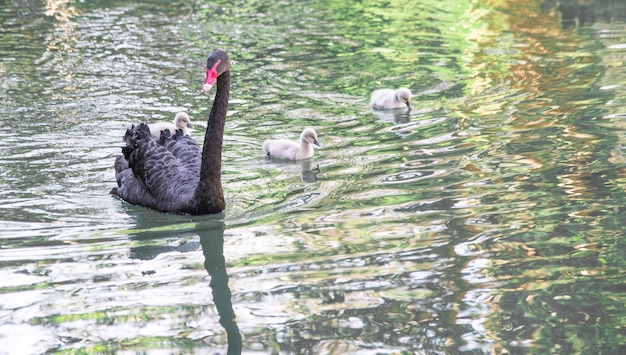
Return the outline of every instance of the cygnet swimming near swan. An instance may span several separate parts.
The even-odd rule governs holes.
[[[396,90],[390,89],[382,89],[374,90],[371,94],[371,98],[369,106],[374,109],[392,109],[408,107],[409,111],[411,109],[410,102],[412,95],[409,89],[405,88],[401,88]]]
[[[270,140],[265,140],[263,144],[263,149],[268,157],[272,157],[280,159],[297,160],[306,159],[312,157],[314,153],[313,144],[321,148],[321,146],[317,138],[317,134],[313,128],[305,128],[301,134],[299,142],[295,142],[284,139]]]
[[[178,112],[175,117],[173,123],[167,122],[152,123],[148,124],[149,129],[152,136],[158,139],[161,135],[161,131],[165,130],[169,130],[171,137],[175,135],[177,129],[182,130],[183,134],[188,136],[190,131],[193,127],[190,122],[190,119],[187,113],[183,112]]]

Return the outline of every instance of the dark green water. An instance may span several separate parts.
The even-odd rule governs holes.
[[[13,1],[0,3],[0,354],[79,353],[227,353],[298,354],[618,354],[626,352],[626,123],[626,4],[616,1],[389,1],[178,1],[43,1]],[[222,216],[192,217],[162,214],[129,205],[107,194],[115,184],[113,162],[120,151],[124,130],[134,123],[171,120],[177,111],[188,111],[196,128],[191,136],[202,142],[210,101],[201,93],[206,55],[216,46],[229,51],[233,64],[233,81],[223,156],[223,181],[228,207]],[[297,138],[305,126],[315,127],[322,145],[311,162],[290,163],[265,160],[260,145],[265,138]],[[408,86],[415,95],[410,115],[373,112],[366,106],[373,88]]]

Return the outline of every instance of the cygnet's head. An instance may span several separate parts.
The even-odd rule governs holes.
[[[311,144],[311,143],[316,145],[321,148],[321,146],[317,138],[317,134],[313,128],[305,128],[301,135],[300,140],[307,143]]]
[[[405,103],[409,109],[410,110],[411,109],[410,102],[412,95],[409,89],[405,88],[400,88],[395,91],[395,96],[397,101],[403,103]]]
[[[192,129],[193,127],[191,123],[190,124],[190,119],[187,113],[183,112],[178,112],[175,117],[174,122],[175,125],[177,129],[182,129],[184,133],[186,128]]]

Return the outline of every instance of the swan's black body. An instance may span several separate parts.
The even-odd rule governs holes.
[[[110,191],[129,203],[143,206],[163,212],[184,213],[195,215],[219,213],[225,209],[225,202],[221,182],[221,156],[224,129],[230,89],[230,61],[225,51],[216,50],[207,58],[207,68],[213,68],[217,75],[217,88],[212,108],[209,117],[202,150],[194,140],[177,130],[175,135],[171,136],[168,131],[163,131],[158,141],[151,136],[148,126],[142,123],[128,130],[125,137],[127,145],[122,148],[123,155],[118,157],[115,162],[116,179],[119,186]]]

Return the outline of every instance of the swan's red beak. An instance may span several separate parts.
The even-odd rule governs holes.
[[[205,82],[202,88],[203,92],[208,92],[212,87],[216,80],[218,76],[217,72],[217,68],[221,61],[219,59],[210,70],[207,66]]]

